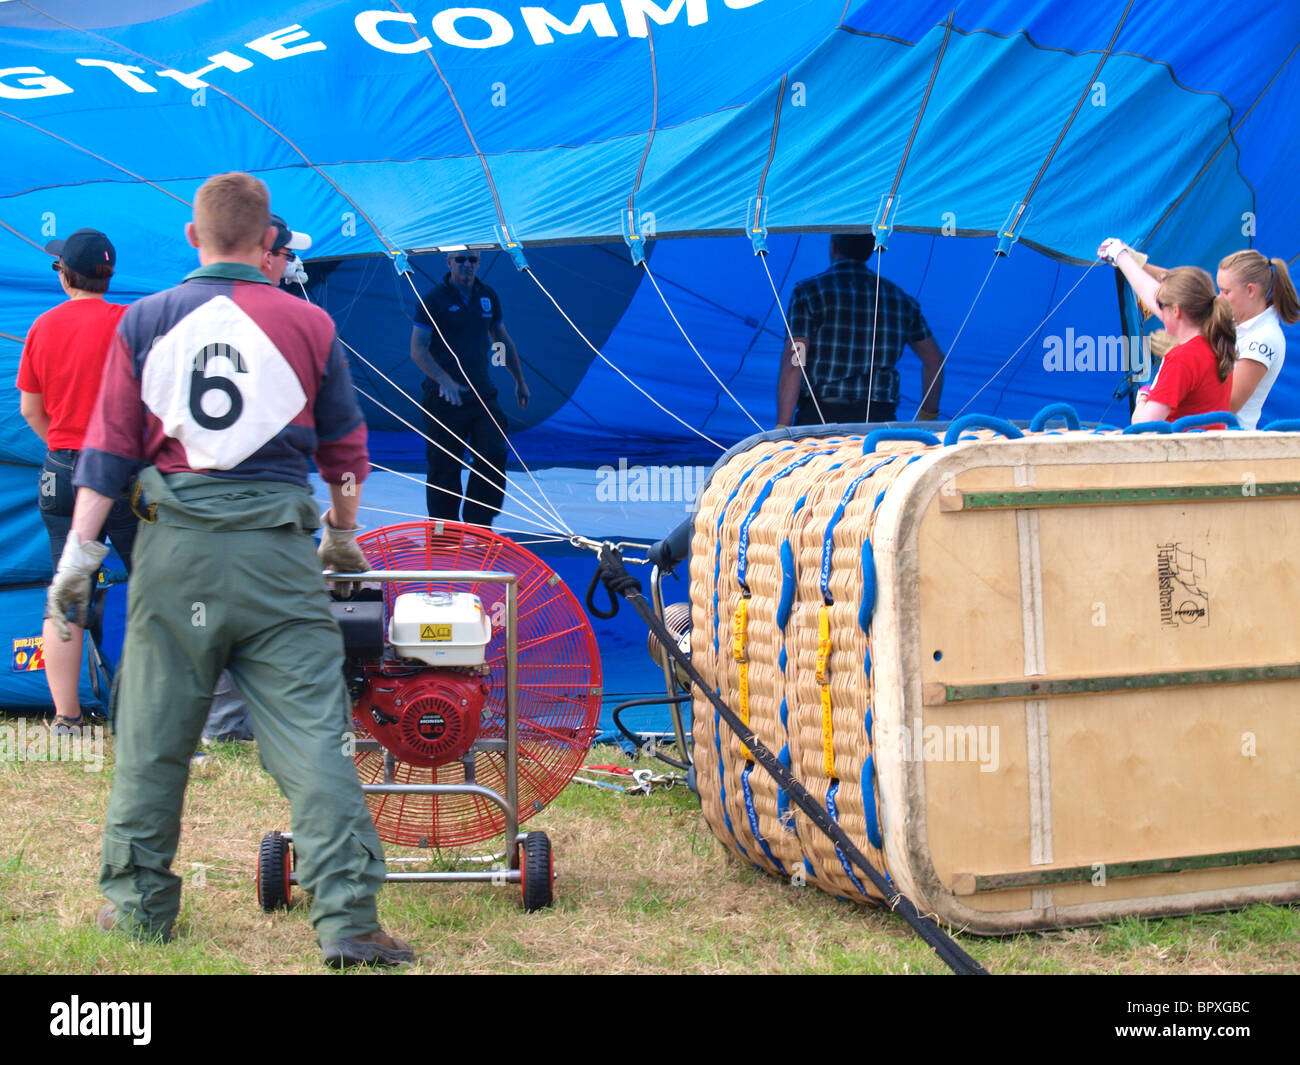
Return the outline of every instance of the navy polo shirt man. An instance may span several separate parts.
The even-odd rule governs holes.
[[[500,511],[505,489],[506,417],[499,406],[490,368],[498,351],[515,382],[516,400],[523,409],[531,395],[525,382],[516,346],[507,332],[497,292],[476,278],[479,256],[475,250],[448,254],[448,271],[442,283],[425,295],[416,315],[410,343],[410,357],[425,376],[423,391],[428,468],[427,505],[429,517],[489,526]],[[461,481],[468,447],[471,456],[463,510]]]

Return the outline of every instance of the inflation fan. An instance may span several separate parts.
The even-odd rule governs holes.
[[[452,851],[505,834],[508,870],[388,873],[388,880],[517,881],[529,911],[551,902],[553,870],[549,839],[541,832],[518,833],[519,826],[555,799],[581,765],[595,737],[601,702],[601,674],[596,640],[581,606],[553,569],[525,548],[486,528],[429,520],[380,528],[357,538],[371,567],[353,598],[332,604],[345,642],[345,675],[352,704],[357,770],[379,836],[387,845]],[[287,904],[294,877],[291,835],[272,831],[262,841],[258,869],[258,902],[268,911]],[[512,691],[515,705],[515,729],[509,728]]]

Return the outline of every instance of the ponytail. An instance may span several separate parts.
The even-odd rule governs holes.
[[[1237,357],[1236,344],[1236,331],[1231,306],[1226,297],[1216,295],[1210,315],[1203,324],[1202,333],[1216,354],[1218,378],[1222,382],[1226,381],[1231,373]]]
[[[1290,276],[1285,260],[1278,258],[1269,259],[1251,248],[1227,256],[1219,262],[1219,269],[1230,273],[1240,285],[1254,284],[1259,292],[1264,293],[1266,306],[1273,306],[1280,319],[1288,325],[1300,321],[1300,300]]]
[[[1286,262],[1279,258],[1274,258],[1270,260],[1273,273],[1271,296],[1268,301],[1276,310],[1280,319],[1288,325],[1300,321],[1300,301],[1297,297],[1297,291],[1290,277]]]

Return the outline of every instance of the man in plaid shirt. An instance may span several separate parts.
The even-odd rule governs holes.
[[[938,418],[943,356],[923,317],[918,301],[865,266],[875,247],[872,234],[850,234],[831,237],[831,266],[820,274],[796,284],[787,315],[793,342],[787,342],[778,381],[778,425],[896,420],[901,380],[896,366],[905,345],[909,345],[922,361],[920,421]]]

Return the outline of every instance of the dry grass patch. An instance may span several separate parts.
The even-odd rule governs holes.
[[[694,797],[682,787],[634,797],[575,784],[525,827],[545,829],[552,839],[558,877],[555,907],[533,915],[522,913],[518,886],[389,884],[380,897],[381,918],[388,932],[411,939],[420,955],[412,973],[894,973],[947,971],[899,918],[835,900],[814,888],[791,888],[734,860],[703,826]],[[253,881],[259,840],[266,830],[289,828],[287,804],[258,763],[256,749],[225,744],[196,766],[191,778],[175,870],[186,878],[181,917],[170,945],[140,944],[95,930],[100,832],[113,770],[110,738],[102,773],[86,772],[78,763],[0,762],[0,789],[7,815],[0,824],[0,971],[10,973],[324,973],[308,918],[309,900],[296,889],[294,909],[267,916],[256,905]],[[1238,913],[1152,921],[1130,919],[1105,927],[999,939],[962,938],[963,946],[992,972],[1053,973],[1295,972],[1300,965],[1300,914],[1293,908],[1260,906]],[[592,762],[622,761],[617,751],[593,751]]]

